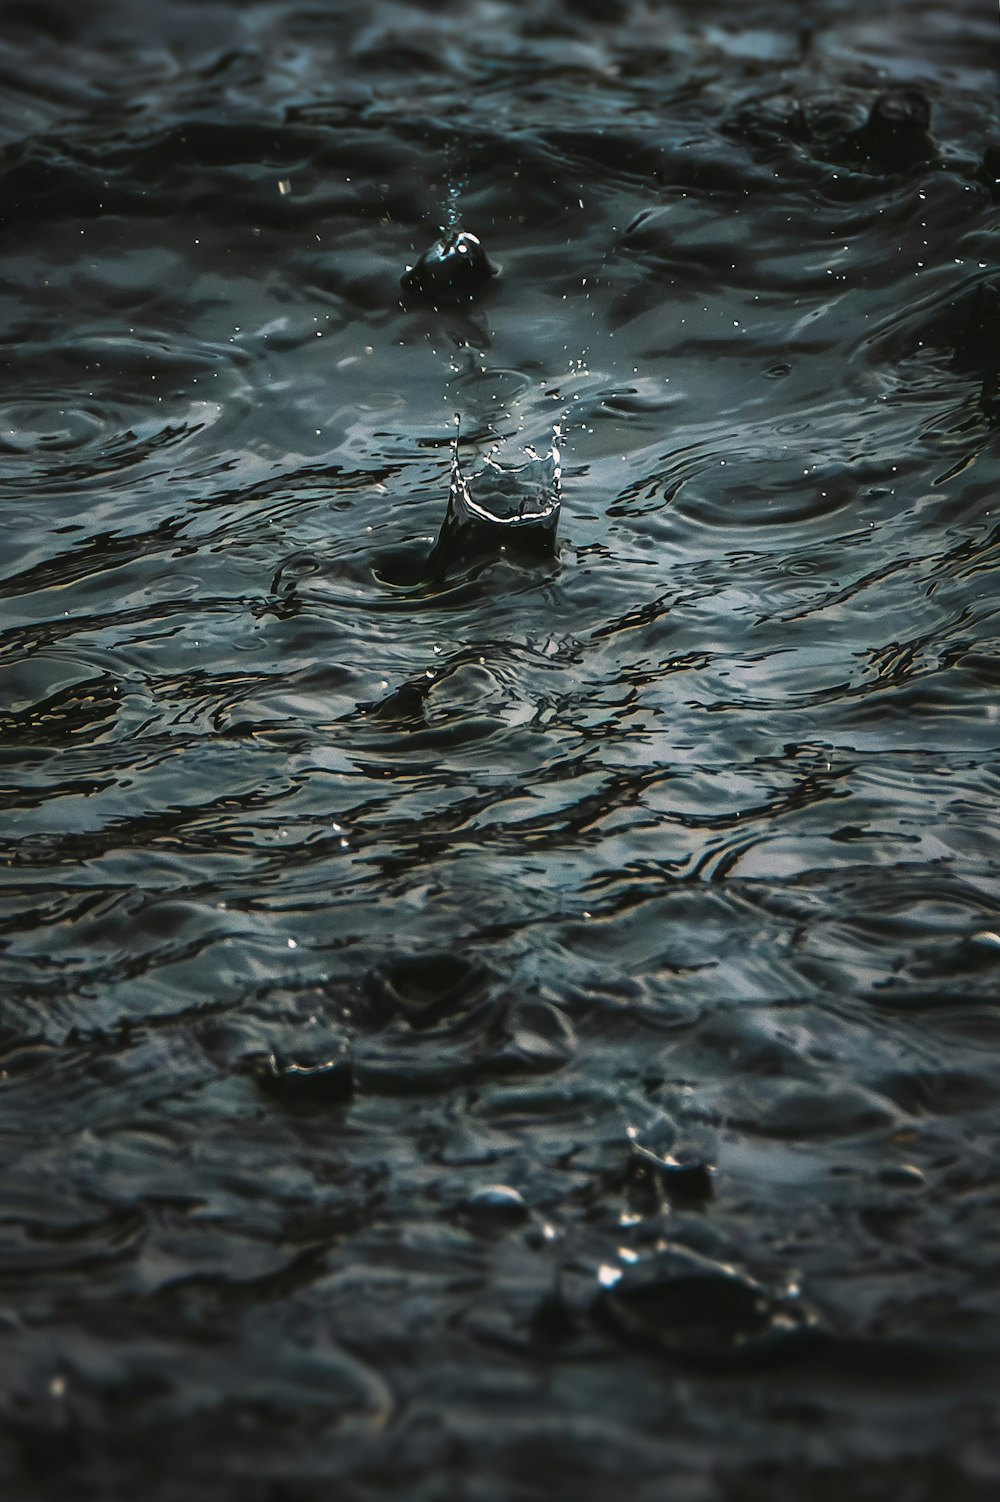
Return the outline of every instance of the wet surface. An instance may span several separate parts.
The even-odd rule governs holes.
[[[987,5],[723,4],[372,5],[55,3],[5,7],[0,53],[0,488],[5,526],[0,603],[0,1482],[20,1499],[410,1499],[663,1498],[694,1502],[994,1497],[998,1483],[1000,904],[997,432],[1000,404],[997,16]],[[559,530],[536,555],[478,543],[429,571],[453,484],[457,413],[459,474],[505,482],[560,435]],[[439,237],[474,234],[493,269],[454,297],[408,296],[400,283]]]

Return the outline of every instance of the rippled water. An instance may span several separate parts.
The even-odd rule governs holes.
[[[4,7],[0,47],[0,490],[3,506],[0,1037],[0,1475],[11,1498],[469,1499],[792,1499],[993,1497],[999,1471],[1000,681],[998,638],[1000,351],[998,25],[991,3],[668,4],[622,0],[333,5],[41,1]],[[427,577],[448,498],[456,412],[464,460],[562,435],[562,508],[557,556],[473,558]],[[474,231],[501,273],[472,303],[409,305],[399,279],[443,227]],[[917,113],[927,99],[931,125],[866,124],[873,108]]]

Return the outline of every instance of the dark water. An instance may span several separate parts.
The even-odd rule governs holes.
[[[468,1499],[936,1499],[993,1497],[1000,1477],[1000,611],[999,29],[992,0],[816,3],[242,4],[37,1],[0,10],[0,486],[3,518],[0,1037],[0,1478],[10,1499]],[[562,426],[563,502],[556,558],[477,560],[420,582],[445,511],[455,412],[467,441],[545,442]],[[401,306],[399,276],[453,224],[477,233],[502,274],[472,304]]]

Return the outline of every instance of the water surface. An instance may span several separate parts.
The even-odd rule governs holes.
[[[0,1131],[0,1476],[11,1499],[363,1499],[745,1499],[993,1497],[998,1475],[1000,906],[998,113],[996,12],[984,3],[683,3],[163,4],[5,6],[0,44],[0,485],[4,522],[0,617]],[[562,511],[556,557],[479,559],[429,582],[421,571],[445,516],[456,412],[469,445],[562,442]],[[399,278],[441,231],[459,223],[480,237],[501,275],[469,304],[409,306]],[[874,102],[912,88],[930,105],[925,143],[865,133]]]

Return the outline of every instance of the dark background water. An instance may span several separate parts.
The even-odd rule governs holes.
[[[993,3],[816,3],[241,4],[42,1],[0,6],[0,751],[0,977],[0,1478],[10,1499],[582,1499],[987,1498],[1000,1480],[1000,860],[998,26]],[[462,569],[440,586],[403,589],[443,519],[453,412],[467,431],[565,437],[559,557]],[[399,275],[455,213],[503,268],[485,299],[442,312],[399,305]],[[864,129],[875,98],[917,87],[933,111],[922,150]],[[285,1068],[339,1061],[318,1079]]]

